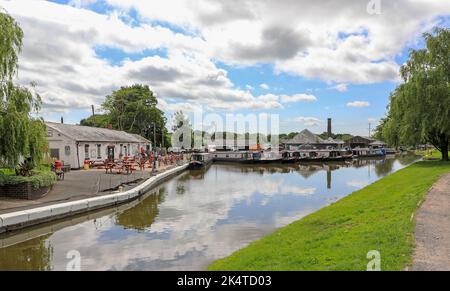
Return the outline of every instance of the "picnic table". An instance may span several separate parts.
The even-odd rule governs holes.
[[[130,162],[126,161],[128,162],[123,162],[123,168],[126,172],[128,174],[132,173],[133,173],[133,171],[137,170],[134,167],[134,163]]]
[[[136,170],[134,162],[124,161],[123,162],[119,162],[117,163],[113,162],[109,162],[105,163],[105,168],[107,175],[108,173],[113,174],[113,169],[117,170],[117,174],[123,174],[124,172],[127,174],[133,173]]]

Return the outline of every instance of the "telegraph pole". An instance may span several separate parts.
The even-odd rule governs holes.
[[[369,123],[369,138],[371,138],[371,123]]]
[[[93,121],[93,125],[95,128],[95,114],[94,105],[91,105],[92,113]]]

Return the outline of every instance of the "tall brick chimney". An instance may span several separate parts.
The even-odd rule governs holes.
[[[328,122],[327,133],[328,137],[331,137],[332,135],[332,119],[330,118],[328,118]]]

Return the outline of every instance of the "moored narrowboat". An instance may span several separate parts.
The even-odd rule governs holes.
[[[189,169],[200,169],[205,168],[212,164],[213,160],[212,154],[210,153],[196,153],[192,154],[189,165]]]
[[[282,163],[295,163],[297,161],[297,157],[296,152],[292,151],[283,151],[282,154]]]
[[[251,163],[253,160],[253,156],[252,152],[242,151],[226,151],[222,152],[216,152],[212,153],[213,160],[217,162],[223,162],[242,163]]]

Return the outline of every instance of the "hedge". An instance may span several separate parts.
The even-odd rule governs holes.
[[[35,190],[36,189],[52,186],[56,180],[56,174],[51,171],[34,171],[33,176],[27,177],[20,176],[14,175],[7,175],[0,173],[0,186],[9,185],[15,185],[30,182]]]

